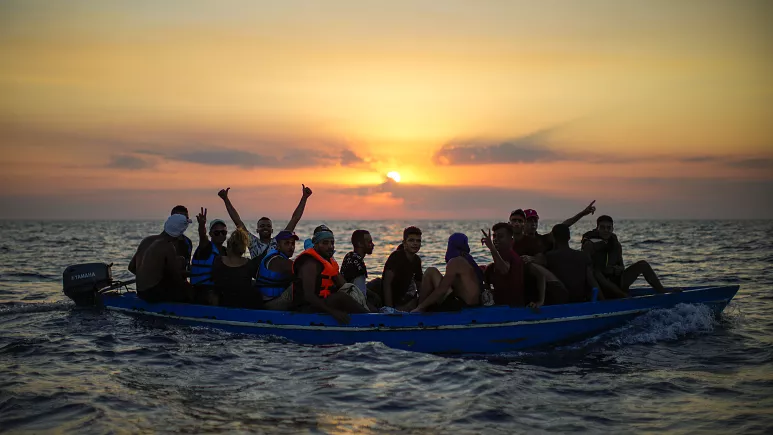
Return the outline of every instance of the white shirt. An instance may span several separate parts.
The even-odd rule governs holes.
[[[250,232],[249,235],[250,242],[249,243],[249,250],[251,258],[256,258],[263,254],[269,250],[273,249],[277,249],[277,242],[275,238],[271,238],[271,240],[267,243],[262,242],[259,238]]]

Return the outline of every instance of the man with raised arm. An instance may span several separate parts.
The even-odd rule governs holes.
[[[532,236],[538,239],[542,246],[542,252],[545,253],[554,249],[555,243],[552,233],[540,234],[538,232],[539,215],[536,210],[530,209],[524,210],[526,220],[523,233],[528,236]],[[565,220],[562,224],[570,227],[584,217],[595,213],[596,209],[594,199],[587,207],[574,216]]]
[[[247,230],[246,226],[241,219],[239,214],[232,204],[228,195],[230,188],[220,190],[218,194],[223,200],[230,217],[238,228],[243,228],[248,231],[250,239],[249,250],[251,258],[255,260],[265,255],[268,251],[277,249],[277,240],[271,236],[273,232],[272,221],[267,217],[262,217],[258,220],[256,230],[259,236],[256,236]],[[304,185],[302,185],[302,197],[291,218],[284,230],[292,233],[301,219],[308,199],[312,194],[312,190]]]
[[[226,223],[220,219],[214,219],[209,224],[209,233],[207,233],[207,209],[202,207],[200,213],[196,216],[198,224],[199,243],[192,257],[190,280],[196,291],[197,302],[212,305],[217,305],[216,295],[212,273],[216,258],[226,254],[224,243],[228,232]]]
[[[524,264],[519,255],[512,249],[513,241],[513,230],[511,224],[500,222],[493,226],[492,230],[487,233],[482,229],[483,235],[482,240],[492,255],[493,263],[485,267],[484,280],[493,296],[494,305],[526,306],[526,298],[524,288]]]

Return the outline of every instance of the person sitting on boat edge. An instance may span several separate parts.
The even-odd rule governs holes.
[[[320,231],[313,236],[313,247],[302,252],[295,260],[293,264],[294,281],[293,288],[293,304],[296,311],[307,312],[330,313],[338,323],[348,324],[350,320],[349,313],[364,313],[369,312],[361,304],[346,293],[337,291],[336,288],[341,288],[346,284],[339,272],[339,267],[333,256],[335,249],[335,239],[333,233],[329,231]]]
[[[536,210],[532,209],[524,209],[526,220],[524,232],[527,236],[534,236],[540,241],[543,253],[547,253],[549,251],[554,249],[554,241],[551,233],[541,234],[538,233],[539,216]],[[563,224],[569,227],[576,223],[585,216],[596,213],[595,201],[594,199],[587,207],[574,216],[565,220]]]
[[[554,274],[566,287],[568,295],[568,303],[575,303],[591,301],[594,288],[598,293],[599,285],[594,276],[591,258],[584,252],[572,249],[569,245],[571,236],[569,226],[565,224],[557,224],[551,229],[555,248],[546,254],[548,270]],[[598,294],[597,298],[603,300],[603,294]]]
[[[191,261],[190,281],[196,292],[196,301],[201,304],[212,305],[217,305],[217,297],[212,276],[212,270],[215,258],[221,255],[225,255],[225,244],[227,233],[227,225],[222,219],[213,219],[209,225],[209,236],[207,232],[207,209],[202,207],[200,213],[196,216],[198,224],[199,242]]]
[[[484,283],[492,294],[494,305],[526,306],[524,287],[524,263],[518,254],[512,249],[513,241],[513,232],[512,227],[509,223],[501,222],[494,225],[487,234],[483,229],[483,242],[489,248],[494,262],[486,267],[484,273]]]
[[[270,249],[260,262],[256,282],[256,287],[261,293],[265,309],[272,310],[289,310],[292,305],[292,287],[294,279],[292,267],[294,263],[291,259],[295,251],[295,242],[300,238],[293,232],[285,230],[279,232],[275,238],[277,242],[277,249]]]
[[[438,311],[457,311],[463,308],[481,305],[481,293],[483,289],[483,272],[470,254],[470,249],[467,236],[461,233],[454,233],[449,238],[445,257],[446,265],[446,273],[444,277],[436,267],[430,267],[425,271],[419,295],[419,302],[417,306],[412,312],[419,313],[429,310]]]
[[[242,228],[238,228],[229,236],[224,255],[219,256],[214,259],[212,271],[212,276],[219,301],[218,306],[237,308],[262,309],[263,305],[261,295],[253,288],[252,279],[256,272],[254,262],[250,262],[244,255],[247,249],[249,242],[248,232]]]
[[[185,280],[183,264],[174,246],[187,227],[190,221],[184,215],[174,214],[168,217],[164,225],[164,231],[161,235],[147,238],[141,243],[132,261],[136,272],[136,282],[137,296],[149,303],[162,302],[189,302],[193,300],[193,287]]]
[[[382,304],[382,300],[377,291],[368,291],[368,274],[367,267],[365,263],[365,256],[373,254],[374,245],[371,235],[367,230],[359,229],[352,232],[351,241],[353,250],[346,254],[341,264],[341,274],[346,282],[351,283],[361,290],[366,297],[371,311],[378,309]]]
[[[192,257],[193,245],[191,240],[183,232],[175,243],[175,247],[177,255],[185,258],[186,270],[190,272],[190,265]],[[171,211],[170,215],[179,214],[185,216],[185,218],[190,220],[188,209],[182,205],[176,205]]]
[[[232,220],[238,228],[244,228],[248,233],[250,242],[249,245],[249,250],[251,258],[257,261],[271,249],[276,249],[277,241],[271,237],[273,230],[272,221],[267,217],[261,217],[258,221],[256,229],[259,236],[256,236],[248,231],[238,212],[232,204],[228,195],[231,187],[220,190],[218,194],[223,200],[229,215]],[[304,185],[302,185],[302,197],[292,215],[290,220],[283,230],[293,232],[301,219],[308,199],[312,194],[312,190]]]
[[[622,247],[617,237],[614,233],[614,221],[609,215],[602,215],[597,220],[597,228],[584,234],[582,238],[582,250],[588,254],[592,260],[595,277],[600,285],[605,297],[609,299],[613,298],[628,297],[630,287],[641,274],[645,279],[656,292],[661,293],[667,292],[656,274],[647,261],[641,260],[626,268],[623,261]]]
[[[417,306],[418,290],[421,285],[423,277],[422,260],[418,255],[422,242],[422,231],[418,227],[410,226],[403,230],[402,242],[388,258],[384,266],[381,283],[381,291],[385,307],[391,307],[401,311],[409,311]],[[374,287],[369,291],[377,291]]]

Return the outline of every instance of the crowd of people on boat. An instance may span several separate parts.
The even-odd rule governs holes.
[[[658,292],[667,292],[647,261],[638,261],[626,268],[620,242],[614,232],[614,220],[608,215],[598,216],[595,229],[583,234],[580,251],[570,246],[570,227],[587,215],[595,214],[595,201],[579,213],[554,227],[550,233],[538,234],[539,215],[534,209],[515,209],[506,220],[481,231],[480,241],[489,249],[489,264],[478,264],[472,255],[468,236],[462,233],[451,234],[447,242],[445,275],[435,267],[423,268],[419,253],[422,243],[422,230],[415,226],[405,227],[400,245],[388,256],[381,277],[370,280],[365,258],[375,249],[372,234],[366,229],[356,229],[348,238],[353,246],[339,265],[334,257],[336,236],[326,224],[317,226],[299,254],[293,259],[299,237],[295,232],[313,190],[302,185],[302,196],[288,224],[275,235],[271,219],[262,216],[257,222],[256,234],[251,233],[230,200],[228,187],[218,193],[230,218],[237,227],[229,233],[228,223],[220,219],[207,220],[207,209],[202,208],[196,218],[199,240],[196,246],[184,233],[192,222],[187,207],[175,206],[165,222],[163,232],[142,239],[129,265],[129,270],[136,275],[137,296],[148,302],[180,302],[239,308],[329,313],[339,322],[348,323],[350,314],[376,312],[456,311],[466,307],[505,305],[538,309],[542,306],[628,297],[630,287],[640,275]]]

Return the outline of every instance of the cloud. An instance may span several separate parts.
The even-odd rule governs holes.
[[[175,151],[137,150],[138,153],[160,156],[167,160],[177,161],[214,166],[236,166],[244,168],[297,168],[319,166],[334,166],[338,164],[342,166],[351,166],[365,162],[352,151],[346,148],[337,153],[310,149],[276,146],[282,150],[280,154],[261,153],[215,146],[198,146],[191,150]]]
[[[749,158],[732,160],[728,162],[728,165],[736,167],[751,169],[769,169],[773,170],[773,158],[767,157],[759,157],[757,158]]]
[[[108,165],[109,168],[136,170],[147,169],[154,167],[155,163],[139,157],[131,155],[122,154],[120,155],[113,155]]]
[[[433,155],[433,161],[438,164],[446,165],[513,163],[528,163],[560,160],[564,157],[559,153],[550,149],[548,145],[548,137],[558,128],[550,128],[502,142],[494,142],[478,140],[452,142],[444,145]]]
[[[549,138],[561,128],[556,126],[523,136],[503,141],[469,140],[456,141],[443,145],[433,156],[433,161],[440,165],[475,165],[527,163],[578,162],[598,164],[657,162],[677,162],[689,164],[714,163],[730,167],[752,169],[764,169],[773,168],[773,156],[745,156],[705,155],[681,156],[664,154],[656,155],[623,155],[570,152],[559,149],[555,141]]]
[[[342,166],[354,166],[367,163],[367,162],[352,151],[348,149],[345,149],[341,151],[340,162]]]

